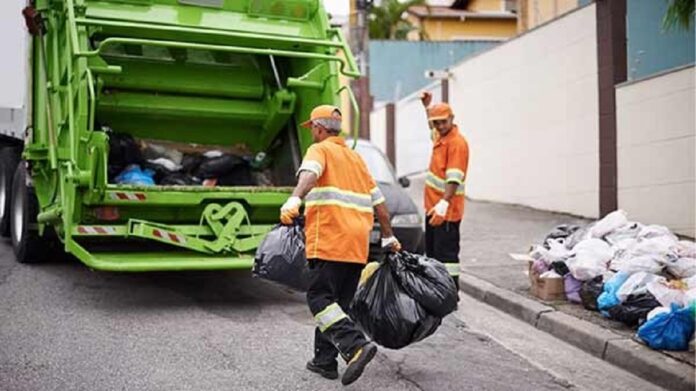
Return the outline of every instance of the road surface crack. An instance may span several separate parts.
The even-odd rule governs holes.
[[[404,373],[403,365],[405,364],[406,357],[399,361],[392,360],[384,355],[382,357],[387,361],[393,364],[396,368],[395,374],[398,379],[410,384],[418,390],[425,391],[424,389],[416,380],[412,379]]]

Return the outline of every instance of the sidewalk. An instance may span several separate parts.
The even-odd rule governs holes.
[[[585,310],[582,306],[562,302],[548,303],[542,302],[528,293],[530,285],[526,272],[527,263],[510,258],[510,253],[526,253],[531,245],[539,243],[554,226],[565,223],[586,224],[590,221],[567,215],[542,211],[520,206],[468,200],[462,230],[460,261],[462,272],[460,279],[461,290],[476,298],[524,320],[538,328],[667,389],[682,390],[694,390],[694,352],[666,352],[654,351],[633,339],[635,331],[618,322],[603,318],[596,312]],[[411,177],[412,184],[408,191],[421,209],[424,176]]]

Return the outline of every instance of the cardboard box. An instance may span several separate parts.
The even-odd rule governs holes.
[[[556,278],[542,278],[532,270],[532,261],[528,261],[528,271],[531,285],[530,290],[531,294],[544,301],[566,301],[564,285],[564,280],[562,277]]]

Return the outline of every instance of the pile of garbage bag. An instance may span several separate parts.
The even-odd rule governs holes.
[[[301,292],[306,292],[309,286],[309,270],[306,257],[305,247],[304,220],[300,217],[294,221],[293,225],[278,225],[267,234],[263,241],[257,249],[252,273],[254,277],[261,278]]]
[[[114,132],[106,127],[109,138],[108,174],[110,183],[147,186],[158,185],[200,186],[273,186],[269,169],[270,159],[264,152],[253,154],[241,148],[215,148],[209,149],[196,145],[137,139],[128,134]]]
[[[433,334],[441,324],[442,318],[456,309],[458,300],[457,289],[445,266],[437,260],[406,252],[399,252],[387,256],[383,263],[369,263],[364,270],[356,293],[351,306],[351,315],[360,327],[377,343],[387,348],[398,349],[419,341]]]
[[[694,321],[696,313],[696,242],[680,239],[664,226],[643,224],[630,221],[623,210],[616,210],[600,220],[583,227],[576,225],[562,225],[554,228],[547,236],[542,244],[533,246],[530,251],[532,262],[530,271],[538,275],[563,279],[567,299],[631,327],[638,327],[638,337],[653,349],[687,350],[694,340]]]

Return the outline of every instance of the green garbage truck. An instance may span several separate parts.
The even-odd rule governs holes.
[[[31,2],[3,0],[0,19],[13,33],[2,40],[15,54],[0,76],[4,80],[0,100],[0,235],[10,237],[17,261],[25,263],[45,261],[65,251],[91,268],[109,271],[238,269],[251,268],[256,247],[277,221],[279,208],[290,194],[302,155],[312,142],[310,133],[299,125],[319,103],[339,105],[343,94],[356,104],[350,88],[340,86],[339,76],[360,76],[340,28],[332,27],[321,0],[35,0]],[[227,172],[200,177],[202,165],[222,164]],[[243,169],[248,180],[223,182],[222,176],[234,176]],[[162,179],[169,172],[185,178],[179,181]],[[126,180],[135,171],[146,180]]]

